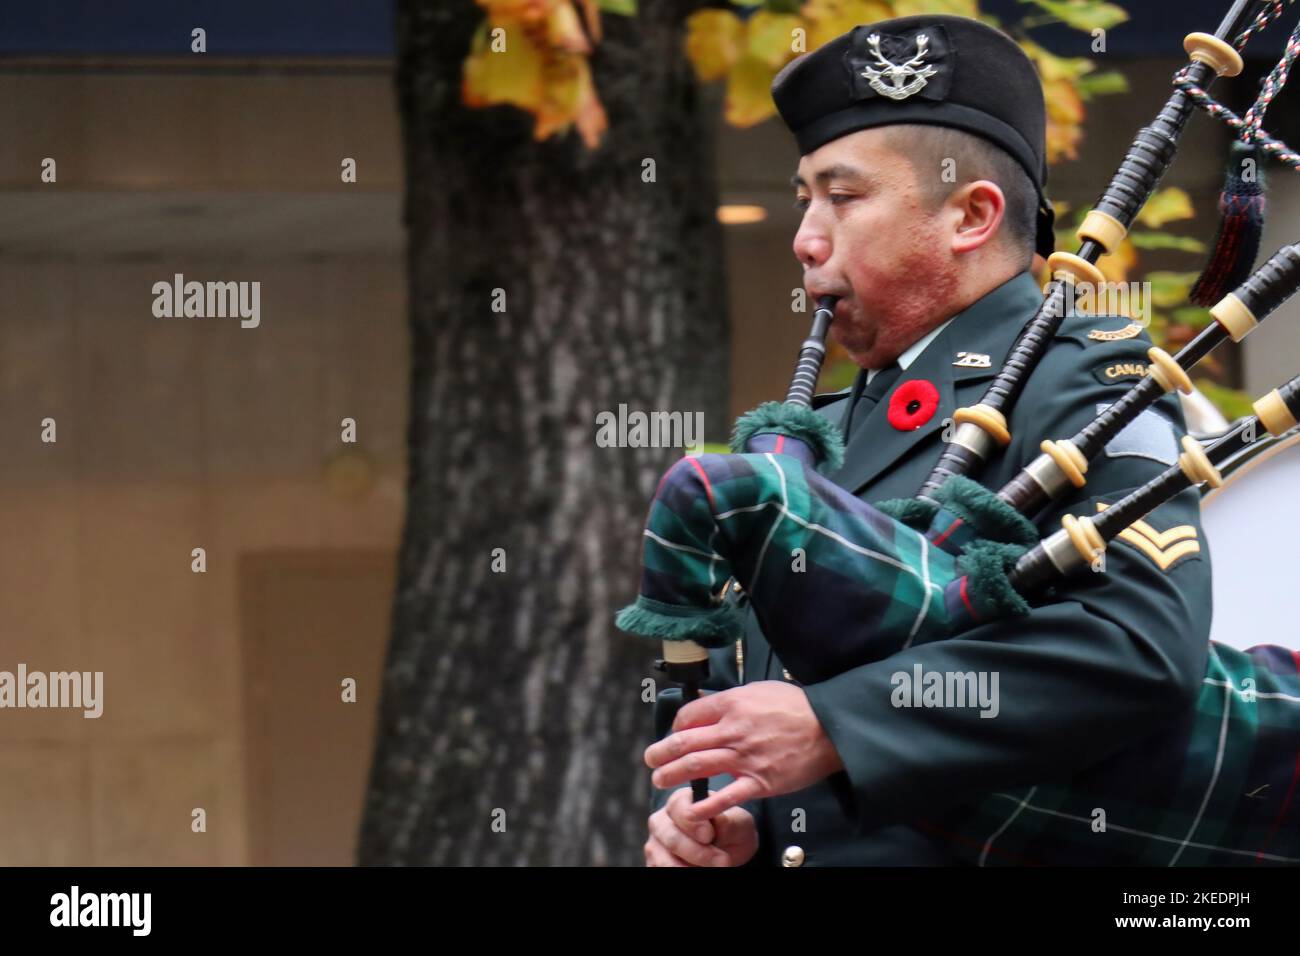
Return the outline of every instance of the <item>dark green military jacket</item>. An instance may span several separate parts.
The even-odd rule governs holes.
[[[1031,614],[985,625],[952,639],[918,646],[803,689],[846,768],[807,790],[745,805],[756,815],[761,847],[753,865],[939,865],[951,862],[939,833],[916,823],[1005,788],[1060,781],[1131,744],[1192,706],[1205,670],[1211,614],[1210,561],[1199,520],[1199,493],[1192,488],[1125,532],[1107,551],[1105,573],[1090,573],[1036,600]],[[942,452],[944,423],[957,408],[977,403],[1043,299],[1039,285],[1026,271],[964,310],[927,346],[878,404],[863,400],[855,411],[844,466],[829,478],[867,502],[914,496]],[[1041,440],[1070,437],[1144,375],[1151,340],[1126,318],[1067,317],[1008,418],[1012,443],[985,466],[979,481],[996,491],[1038,454]],[[1093,461],[1086,484],[1065,505],[1040,518],[1039,527],[1055,531],[1063,513],[1093,514],[1174,463],[1185,425],[1176,396],[1166,395]],[[997,673],[999,709],[994,719],[981,718],[978,708],[902,708],[891,703],[892,675],[922,671]],[[744,638],[736,648],[711,652],[712,689],[786,677],[750,610]],[[888,422],[889,394],[915,378],[930,381],[941,395],[937,414],[918,429],[903,432]],[[656,736],[667,734],[681,698],[670,689],[656,703]],[[849,390],[817,398],[818,411],[841,423],[850,399]],[[661,806],[668,793],[652,791],[652,807]],[[728,778],[715,778],[710,788],[720,790]]]

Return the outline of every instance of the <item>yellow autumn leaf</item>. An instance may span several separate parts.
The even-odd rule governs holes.
[[[548,43],[552,48],[570,53],[590,54],[591,47],[583,30],[579,16],[575,7],[568,3],[563,3],[555,8],[546,21]]]
[[[744,24],[729,10],[702,10],[694,13],[687,19],[686,52],[698,79],[705,82],[722,79],[740,58],[745,38]]]
[[[1083,133],[1082,126],[1085,115],[1085,107],[1073,82],[1067,79],[1057,79],[1043,84],[1047,115],[1046,142],[1048,164],[1054,164],[1062,159],[1076,159]]]
[[[511,22],[523,25],[536,25],[545,22],[560,4],[568,5],[569,0],[477,0],[478,5],[488,11],[489,20],[495,25],[503,25]]]
[[[1052,54],[1033,41],[1026,38],[1017,41],[1038,69],[1042,83],[1047,115],[1046,144],[1048,163],[1054,164],[1064,159],[1076,159],[1083,136],[1083,123],[1086,111],[1079,87],[1080,79],[1095,69],[1095,64],[1086,58],[1067,58]]]
[[[579,78],[579,90],[576,105],[575,122],[580,135],[588,149],[596,149],[608,126],[607,116],[597,94],[588,61],[584,58],[581,62],[581,74]]]
[[[974,18],[978,15],[978,0],[893,0],[894,16],[907,16],[923,14],[951,14]]]
[[[1038,69],[1044,84],[1060,80],[1076,80],[1085,74],[1091,72],[1096,68],[1094,63],[1086,58],[1068,58],[1055,55],[1028,38],[1017,41],[1021,47]]]
[[[537,117],[533,135],[539,141],[569,128],[575,119],[580,91],[582,68],[587,62],[584,57],[551,51],[543,70],[545,96],[535,113]]]
[[[1045,135],[1046,155],[1048,165],[1054,165],[1064,160],[1073,160],[1078,158],[1078,150],[1083,138],[1082,127],[1058,124],[1048,121]]]
[[[599,0],[580,0],[585,22],[594,42],[598,43],[602,40],[603,32],[600,17]]]
[[[470,55],[463,65],[462,98],[466,106],[473,108],[502,104],[511,104],[530,110],[539,108],[545,96],[543,80],[544,55],[522,28],[508,33],[505,50],[493,53],[488,44],[488,26],[484,24],[475,38]]]
[[[1103,274],[1107,282],[1116,283],[1124,283],[1128,281],[1129,271],[1137,264],[1137,254],[1132,244],[1126,239],[1120,245],[1114,253],[1101,256],[1096,264]]]
[[[1085,106],[1073,82],[1067,79],[1060,79],[1042,84],[1048,116],[1056,122],[1064,124],[1080,124],[1086,116]]]
[[[726,121],[741,128],[754,125],[774,115],[776,111],[770,92],[772,69],[765,63],[754,56],[745,56],[736,62],[728,74],[725,110]]]
[[[859,25],[891,18],[895,15],[893,5],[882,0],[806,0],[800,11],[808,26],[807,48],[810,52]]]
[[[773,73],[794,56],[794,30],[802,26],[802,20],[797,16],[758,11],[747,21],[747,53],[769,65]]]
[[[1189,195],[1183,190],[1177,187],[1171,187],[1156,192],[1147,202],[1137,217],[1138,222],[1152,229],[1157,229],[1168,222],[1190,219],[1194,217],[1194,212]]]

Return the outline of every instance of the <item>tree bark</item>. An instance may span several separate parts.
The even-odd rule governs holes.
[[[608,15],[592,68],[611,123],[600,148],[589,152],[574,133],[535,143],[529,115],[509,107],[467,110],[460,100],[461,65],[483,11],[470,0],[398,0],[398,87],[405,150],[411,345],[408,500],[378,734],[357,855],[361,864],[530,865],[641,864],[649,779],[640,755],[651,737],[651,705],[642,700],[642,681],[659,649],[617,632],[612,615],[636,595],[642,526],[654,485],[681,449],[597,447],[596,415],[626,404],[630,410],[702,412],[710,441],[727,434],[727,327],[713,150],[718,103],[695,84],[682,47],[688,0],[642,1],[636,20]],[[657,182],[643,182],[643,159],[655,159]],[[505,290],[506,311],[491,310],[495,289]],[[504,549],[505,573],[492,570],[495,548]]]

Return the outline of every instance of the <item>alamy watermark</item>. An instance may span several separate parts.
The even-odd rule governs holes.
[[[994,718],[999,712],[999,672],[956,672],[924,671],[920,663],[915,663],[912,672],[898,671],[891,675],[891,705],[897,708],[954,708],[979,707],[981,718]]]
[[[598,447],[625,447],[683,448],[693,452],[701,450],[704,437],[703,412],[629,411],[626,404],[619,404],[617,411],[601,411],[596,414],[596,442]]]
[[[17,672],[0,671],[0,709],[7,708],[26,709],[54,708],[83,709],[83,718],[96,719],[103,714],[103,672],[54,672],[28,671],[26,663],[18,663]]]
[[[51,896],[50,925],[54,927],[129,927],[134,936],[148,936],[151,931],[151,892],[113,893],[82,893],[78,885],[72,885],[69,893],[57,893]]]
[[[161,281],[154,283],[151,290],[155,296],[152,308],[153,316],[161,318],[215,318],[238,317],[242,328],[257,328],[260,324],[260,281],[186,281],[182,273],[176,273],[171,282]]]
[[[1064,286],[1064,306],[1066,315],[1095,316],[1124,316],[1144,328],[1149,327],[1152,317],[1152,294],[1150,282],[1105,282],[1099,285],[1082,281],[1074,283],[1066,282]]]

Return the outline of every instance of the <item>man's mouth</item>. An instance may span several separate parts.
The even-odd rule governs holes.
[[[842,310],[846,304],[846,297],[839,293],[823,291],[819,290],[815,292],[811,290],[807,290],[811,300],[814,304],[819,303],[826,296],[834,296],[837,300],[835,308],[835,316],[840,318],[843,314]]]

